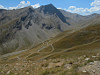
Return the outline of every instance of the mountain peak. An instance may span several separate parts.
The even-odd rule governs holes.
[[[47,4],[49,5],[44,5],[38,8],[40,12],[43,11],[45,12],[43,13],[51,12],[53,12],[51,11],[56,9],[56,6],[55,8],[53,4]]]
[[[50,4],[45,5],[45,6],[49,5],[47,6],[54,6],[54,5],[50,3]]]
[[[49,6],[50,8],[50,6],[54,7],[54,5],[52,4],[48,4],[44,6]]]
[[[67,23],[63,14],[52,4],[50,4],[42,6],[37,9],[39,12],[44,12],[42,13],[52,15],[56,14],[62,21],[62,22]]]

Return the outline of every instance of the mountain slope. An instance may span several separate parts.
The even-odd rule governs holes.
[[[0,25],[0,35],[2,35],[2,37],[0,37],[1,47],[0,45],[1,50],[0,53],[5,55],[0,56],[0,73],[1,75],[3,74],[5,75],[9,73],[10,74],[17,74],[24,75],[28,74],[33,75],[89,75],[98,73],[99,75],[99,70],[97,66],[98,65],[93,64],[96,63],[100,61],[100,15],[98,14],[93,14],[85,17],[81,19],[78,19],[82,21],[81,22],[77,22],[72,19],[75,19],[76,18],[75,16],[72,18],[71,16],[75,14],[73,14],[70,13],[69,20],[66,17],[67,22],[68,22],[72,25],[69,25],[73,27],[71,29],[68,27],[70,26],[65,23],[63,23],[61,19],[56,15],[44,14],[44,12],[39,12],[38,9],[34,10],[33,8],[27,7],[29,8],[24,8],[23,12],[24,14],[24,10],[28,11],[26,14],[17,19],[14,19],[8,23],[3,25]],[[91,65],[91,70],[89,71],[87,70],[88,68],[82,70],[80,67],[84,67],[85,65],[89,67],[89,70]],[[74,21],[75,25],[76,25],[76,29],[74,28],[72,22],[70,20],[71,20]],[[19,51],[11,52],[13,51],[17,49],[17,50],[21,50],[23,51]],[[87,17],[87,21],[86,21],[83,19]],[[22,50],[28,48],[30,50]],[[70,30],[66,30],[66,26],[68,29]],[[95,66],[95,68],[92,68],[92,66]],[[59,29],[59,25],[60,23],[60,27]],[[78,25],[77,23],[78,23],[80,24]],[[18,44],[17,45],[17,46],[14,45]],[[15,49],[13,48],[14,46],[15,48]],[[7,54],[4,53],[9,53]],[[9,51],[8,49],[9,47]],[[6,70],[5,68],[6,66]]]
[[[62,11],[64,10],[59,10],[51,4],[43,6],[42,6],[36,9],[33,9],[31,6],[20,9],[14,10],[5,10],[1,9],[0,12],[0,44],[0,54],[4,54],[12,52],[18,50],[24,50],[29,49],[36,46],[37,45],[47,40],[48,40],[53,37],[60,33],[61,33],[67,30],[74,29],[74,31],[78,30],[92,24],[96,24],[99,23],[100,17],[100,15],[98,14],[94,14],[87,16],[82,16],[77,14],[73,14],[68,12]]]
[[[49,58],[47,59],[51,58],[53,59],[54,58],[58,58],[62,56],[62,58],[67,58],[67,56],[72,56],[70,57],[77,56],[78,54],[78,56],[82,54],[83,55],[88,54],[88,52],[92,54],[92,53],[96,54],[94,53],[100,52],[99,48],[100,48],[99,44],[100,44],[100,21],[99,24],[91,25],[90,25],[86,27],[76,31],[66,31],[62,33],[61,33],[55,37],[49,40],[44,42],[37,46],[32,49],[30,49],[27,53],[27,51],[23,53],[22,53],[18,55],[24,59],[25,57],[28,60],[40,60],[45,57],[45,58]],[[74,52],[77,54],[72,54]],[[81,54],[76,53],[79,52],[81,52],[79,53]],[[70,53],[70,54],[67,53],[71,52]],[[83,53],[81,53],[82,52],[83,50]]]
[[[66,18],[67,22],[68,22],[73,26],[76,28],[78,27],[90,25],[90,23],[93,24],[91,22],[95,20],[99,20],[98,19],[96,19],[100,17],[100,14],[96,14],[96,13],[90,15],[84,16],[80,15],[76,13],[72,13],[65,11],[61,9],[58,10],[62,12],[62,13]],[[94,23],[95,22],[93,22],[93,23]]]
[[[43,12],[45,14],[54,15],[54,14],[58,16],[62,21],[62,22],[67,23],[64,15],[55,7],[51,4],[48,4],[50,5],[42,6],[36,10],[40,11],[38,12]]]
[[[0,50],[1,54],[3,54],[17,50],[21,50],[28,49],[35,46],[40,43],[50,38],[51,37],[53,37],[59,33],[61,33],[61,32],[66,30],[68,26],[69,25],[63,22],[65,20],[62,20],[64,16],[62,15],[60,11],[56,9],[53,5],[47,5],[43,7],[47,8],[48,8],[48,7],[53,9],[55,9],[47,12],[51,13],[51,11],[54,11],[54,13],[50,14],[46,16],[45,12],[44,15],[38,11],[36,11],[40,8],[36,9],[34,9],[31,7],[30,6],[28,7],[16,10],[1,10],[0,13],[1,11],[0,18],[1,16],[0,21]],[[56,10],[58,12],[55,12]],[[57,15],[54,14],[56,13]],[[41,10],[43,10],[42,8]]]
[[[4,71],[4,74],[10,69],[12,74],[16,72],[20,74],[25,74],[27,73],[26,70],[31,74],[36,75],[45,75],[43,74],[50,75],[50,74],[54,75],[58,74],[59,75],[65,74],[66,75],[68,74],[73,75],[77,74],[78,75],[90,75],[91,73],[91,72],[86,70],[84,74],[84,70],[80,71],[80,67],[82,67],[89,64],[93,66],[93,64],[90,64],[98,61],[100,61],[100,27],[100,22],[97,22],[97,21],[93,24],[91,24],[81,29],[76,31],[72,30],[66,31],[62,33],[61,33],[55,37],[44,42],[27,51],[25,51],[21,53],[13,55],[5,56],[4,57],[2,60],[1,65],[2,65],[1,69],[0,67],[1,71]],[[23,71],[18,71],[12,69],[14,68],[21,68],[22,70]],[[7,64],[7,68],[6,69],[9,69],[6,71],[5,72],[5,66],[4,62]],[[98,70],[99,71],[95,73],[97,73],[100,71]],[[93,69],[95,68],[90,68]],[[24,68],[23,66],[24,64]],[[1,73],[2,75],[2,72]]]

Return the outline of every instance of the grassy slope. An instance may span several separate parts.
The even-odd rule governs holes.
[[[59,56],[65,56],[63,57],[70,56],[74,56],[72,57],[79,55],[83,55],[87,54],[88,56],[88,51],[91,53],[96,53],[100,52],[99,47],[100,49],[99,44],[100,46],[100,25],[98,24],[96,25],[92,25],[78,31],[73,33],[68,36],[63,37],[63,38],[58,41],[53,43],[54,49],[54,50],[51,54],[51,56],[49,56],[50,58],[54,56],[55,57],[56,55],[59,59]],[[42,52],[46,52],[50,51],[51,47],[50,46],[41,51]],[[68,51],[71,50],[69,54],[69,52],[66,51]],[[76,53],[73,53],[74,52]],[[70,54],[71,53],[73,54]]]
[[[56,50],[54,51],[60,51],[58,50],[64,49],[71,48],[71,47],[80,45],[89,43],[95,40],[100,39],[100,26],[99,25],[95,25],[95,26],[88,27],[84,29],[78,31],[74,33],[67,37],[65,37],[61,40],[53,44]]]
[[[51,39],[44,42],[44,44],[41,44],[35,47],[30,50],[17,55],[11,56],[7,58],[9,58],[8,61],[10,60],[10,62],[16,62],[16,61],[20,63],[22,63],[21,61],[17,61],[17,57],[21,57],[19,58],[26,60],[30,60],[34,62],[37,62],[36,66],[37,70],[35,68],[35,73],[37,73],[33,75],[90,75],[87,73],[85,74],[76,72],[77,68],[78,67],[83,66],[92,61],[100,60],[100,58],[95,58],[95,59],[91,57],[97,55],[97,53],[100,53],[100,24],[95,24],[97,25],[91,25],[85,28],[79,30],[75,32],[71,33],[73,31],[68,31],[60,34],[54,38],[51,38]],[[49,69],[47,68],[49,63],[53,62],[56,60],[54,59],[59,59],[61,62],[63,58],[64,60],[65,58],[64,62],[63,63],[64,65],[68,63],[68,64],[71,63],[79,63],[77,64],[73,64],[71,69],[69,70],[65,69],[63,66]],[[89,61],[85,61],[85,58],[87,57],[87,59],[89,56],[90,60]],[[45,48],[39,52],[37,51],[43,47],[44,46]],[[52,44],[54,48],[53,52],[52,49],[51,44]],[[40,60],[43,60],[46,59],[45,63]],[[82,57],[82,59],[77,59],[81,57]],[[83,56],[85,55],[87,56],[86,57],[85,57]],[[67,59],[69,61],[65,61]],[[42,66],[45,65],[46,67]],[[31,64],[29,63],[28,63],[29,65]],[[40,72],[37,71],[40,70]],[[56,63],[58,62],[57,60]],[[31,67],[30,70],[31,72]],[[48,42],[48,46],[47,44]]]
[[[73,33],[68,36],[63,37],[63,38],[58,41],[53,43],[53,45],[55,49],[54,51],[49,54],[50,55],[45,56],[45,59],[49,60],[50,59],[54,60],[57,59],[69,59],[68,61],[63,64],[68,63],[77,63],[75,62],[79,63],[75,65],[76,64],[73,64],[71,69],[69,70],[65,70],[62,65],[62,67],[61,67],[49,69],[42,70],[41,75],[45,75],[43,74],[50,75],[48,74],[56,75],[54,74],[63,75],[89,75],[88,71],[87,73],[78,72],[77,69],[78,67],[83,66],[90,62],[98,60],[100,60],[100,58],[95,58],[95,59],[91,57],[97,55],[97,53],[100,53],[100,25],[98,24],[96,25],[92,25],[78,31]],[[41,53],[47,50],[47,52],[50,48],[50,45],[49,47],[44,49],[45,50],[41,52]],[[86,61],[85,60],[84,54],[87,58],[90,58],[90,60]],[[79,58],[81,57],[83,58],[79,60],[78,58]]]
[[[87,55],[91,53],[91,54],[96,53],[100,52],[99,51],[99,46],[100,32],[100,25],[98,24],[96,25],[91,25],[85,28],[79,30],[75,32],[71,33],[73,31],[67,31],[63,33],[60,34],[54,38],[51,38],[51,39],[44,42],[44,44],[41,44],[35,47],[30,50],[25,52],[14,56],[10,56],[10,59],[15,59],[16,57],[17,56],[21,57],[22,59],[33,60],[31,61],[41,60],[49,57],[50,58],[58,58],[60,57],[65,58],[69,56],[69,57],[71,56],[75,57],[73,56],[78,56],[87,54]],[[44,48],[39,52],[37,51],[43,47],[46,47]],[[51,44],[52,44],[54,48],[53,52],[52,49]],[[94,49],[98,48],[97,50]],[[71,52],[66,52],[69,51]],[[48,46],[47,44],[48,42]]]

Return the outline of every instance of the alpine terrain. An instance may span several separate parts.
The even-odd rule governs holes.
[[[34,9],[33,7],[29,6],[24,8],[18,9],[8,10],[4,9],[0,9],[0,75],[100,75],[100,14],[96,14],[96,13],[90,15],[84,16],[75,13],[71,13],[61,9],[57,9],[54,5],[50,4],[46,5],[43,5],[38,8]]]

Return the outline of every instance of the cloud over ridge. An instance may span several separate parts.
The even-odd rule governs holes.
[[[70,6],[66,9],[63,9],[69,12],[76,13],[83,15],[88,15],[94,13],[100,13],[100,0],[95,0],[89,5],[92,7],[88,8],[79,8],[75,6]],[[30,1],[22,1],[15,7],[5,7],[2,5],[0,5],[0,9],[9,9],[7,10],[18,9],[23,8],[29,6],[33,6],[31,7],[36,8],[40,7],[40,4],[39,3],[32,5],[31,5]],[[57,9],[61,9],[63,8],[59,8]]]
[[[69,8],[67,9],[64,10],[74,13],[76,13],[86,15],[93,14],[91,13],[96,13],[100,12],[100,0],[93,0],[95,1],[90,4],[91,8],[78,8],[75,6],[69,6]]]
[[[7,8],[1,5],[0,4],[0,9],[9,9],[7,10],[18,9],[23,8],[29,6],[33,6],[31,7],[36,8],[40,7],[40,4],[39,3],[34,5],[31,5],[30,1],[26,1],[25,3],[25,1],[21,1],[16,7],[9,7]]]

